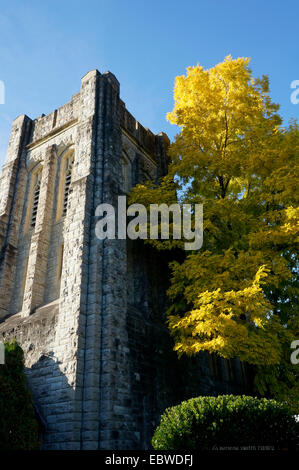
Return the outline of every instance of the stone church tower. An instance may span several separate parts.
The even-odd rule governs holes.
[[[153,429],[165,407],[178,403],[182,399],[197,395],[245,391],[246,383],[245,367],[237,361],[225,361],[204,354],[199,360],[178,360],[172,350],[171,342],[163,320],[167,272],[167,258],[138,241],[120,240],[98,240],[95,234],[95,207],[104,202],[117,205],[117,197],[126,193],[133,185],[146,179],[155,179],[168,171],[166,154],[169,141],[165,133],[155,135],[134,119],[119,96],[119,83],[111,72],[102,74],[95,70],[83,76],[80,91],[66,104],[48,115],[32,120],[25,115],[20,116],[13,122],[6,160],[0,178],[0,339],[17,339],[25,354],[27,375],[36,408],[44,424],[43,448],[48,449],[138,449],[149,448]]]

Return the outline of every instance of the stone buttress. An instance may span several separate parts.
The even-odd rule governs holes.
[[[49,114],[32,120],[23,114],[13,122],[6,160],[0,178],[0,339],[16,339],[24,350],[26,370],[35,405],[45,424],[43,449],[149,449],[153,429],[165,407],[197,394],[238,393],[246,389],[246,376],[243,365],[236,361],[230,363],[203,355],[199,360],[177,360],[163,318],[165,308],[168,271],[167,255],[156,252],[138,241],[112,239],[99,240],[95,233],[97,205],[107,202],[117,208],[117,198],[137,183],[148,179],[155,180],[167,172],[167,148],[170,142],[165,134],[154,135],[149,129],[145,129],[127,110],[119,95],[119,83],[112,73],[101,73],[94,69],[83,77],[80,90],[68,103]]]

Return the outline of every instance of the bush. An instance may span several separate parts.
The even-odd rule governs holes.
[[[27,450],[38,449],[40,445],[38,438],[38,424],[35,415],[30,393],[27,386],[24,370],[24,358],[23,351],[17,343],[14,341],[10,343],[5,341],[5,364],[0,366],[0,450]]]
[[[294,449],[298,443],[299,425],[286,404],[272,400],[243,396],[224,395],[216,397],[198,397],[183,402],[177,406],[166,409],[161,418],[161,422],[154,434],[152,441],[153,448],[157,450],[211,450],[219,448],[239,447],[261,447],[270,446],[276,449]]]

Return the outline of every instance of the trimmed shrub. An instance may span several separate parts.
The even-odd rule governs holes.
[[[7,450],[30,450],[37,449],[41,446],[38,437],[38,423],[36,419],[30,393],[28,388],[24,371],[24,356],[21,347],[14,341],[10,343],[5,341],[5,364],[0,366],[0,451]]]
[[[183,402],[177,406],[166,409],[161,418],[161,422],[154,434],[152,441],[153,448],[157,450],[194,450],[199,451],[223,448],[254,448],[259,449],[267,447],[278,449],[294,449],[298,443],[299,431],[299,425],[287,405],[274,400],[262,399],[246,396],[223,395],[216,397],[197,397]]]

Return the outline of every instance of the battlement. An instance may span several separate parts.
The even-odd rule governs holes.
[[[143,127],[126,108],[124,102],[121,102],[121,113],[120,120],[122,128],[132,137],[148,152],[152,155],[156,154],[155,153],[155,136],[150,130]]]
[[[80,91],[73,96],[71,100],[66,103],[52,112],[46,115],[42,115],[32,121],[32,132],[30,142],[32,144],[46,137],[53,132],[58,129],[72,122],[77,119],[80,107]]]
[[[70,101],[46,115],[43,114],[35,119],[31,120],[31,130],[30,139],[27,145],[28,149],[58,132],[62,129],[76,122],[79,117],[81,106],[81,91],[72,96]],[[124,102],[120,98],[120,121],[121,129],[133,139],[139,147],[145,150],[155,162],[157,158],[156,154],[157,150],[157,136],[162,137],[165,146],[169,147],[169,140],[166,134],[162,133],[155,135],[150,129],[146,128],[136,120],[134,116],[128,111]],[[107,79],[116,91],[119,92],[119,83],[115,76],[110,72],[106,72],[102,74],[96,70],[88,72],[82,79],[82,82],[90,79],[91,75],[95,75],[98,79],[102,78]]]

